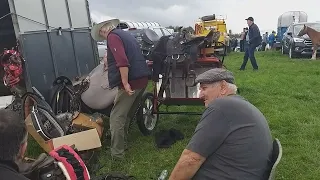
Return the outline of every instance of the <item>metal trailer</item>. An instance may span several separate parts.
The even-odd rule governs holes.
[[[32,87],[36,87],[43,95],[47,100],[53,81],[60,76],[65,76],[75,82],[80,78],[89,74],[92,69],[98,65],[98,56],[97,45],[91,37],[90,33],[92,25],[90,14],[88,0],[2,0],[0,3],[0,38],[1,40],[0,45],[1,51],[5,48],[11,48],[18,42],[20,51],[24,59],[24,78],[26,89],[31,92]]]
[[[125,21],[121,21],[119,25],[117,26],[124,30],[137,29],[142,29],[152,27],[156,27],[160,28],[162,26],[157,22],[137,22]]]
[[[281,46],[281,42],[283,38],[283,35],[286,31],[289,26],[294,23],[307,22],[308,18],[307,14],[305,12],[301,11],[289,11],[284,13],[278,17],[277,32],[277,36],[276,45],[275,43],[276,48],[280,48]]]
[[[126,31],[140,29],[150,29],[156,32],[158,36],[162,37],[163,36],[168,35],[172,35],[172,34],[167,28],[162,26],[157,22],[140,22],[124,21],[120,21],[120,24],[116,27]]]

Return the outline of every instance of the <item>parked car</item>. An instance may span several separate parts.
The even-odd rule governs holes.
[[[288,53],[290,58],[294,58],[299,57],[303,55],[308,55],[308,56],[312,55],[313,52],[311,39],[306,35],[299,37],[297,36],[298,34],[302,29],[304,25],[308,26],[318,31],[320,31],[320,22],[310,22],[306,23],[298,23],[290,25],[287,30],[284,34],[281,44],[282,44],[281,50],[282,54],[286,54]],[[320,50],[318,52],[320,55]]]

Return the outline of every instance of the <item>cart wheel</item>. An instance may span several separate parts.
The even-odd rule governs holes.
[[[142,134],[146,136],[151,134],[152,132],[155,128],[156,127],[159,116],[158,114],[153,114],[153,100],[154,96],[152,93],[148,92],[147,92],[143,94],[142,98],[141,105],[137,113],[137,121],[138,127]]]

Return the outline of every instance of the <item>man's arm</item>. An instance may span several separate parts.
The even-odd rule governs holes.
[[[170,180],[188,180],[192,178],[198,170],[205,160],[205,158],[198,154],[187,149],[185,149],[182,153],[182,154],[175,167],[169,179]]]
[[[258,29],[257,25],[253,24],[256,25],[252,28],[252,32],[253,36],[249,41],[251,44],[252,42],[253,41],[257,38],[259,38],[260,34],[259,36],[259,27]]]
[[[119,69],[121,76],[122,84],[124,85],[128,84],[128,73],[129,69],[128,68],[129,64],[128,59],[126,55],[122,40],[120,38],[118,35],[110,33],[108,36],[108,40],[107,38],[108,45],[115,59],[116,63],[116,65]]]

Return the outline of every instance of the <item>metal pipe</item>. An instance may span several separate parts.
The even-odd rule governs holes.
[[[196,112],[182,112],[184,111],[178,112],[167,112],[159,111],[153,114],[178,114],[193,115],[202,115],[202,113]]]
[[[50,26],[49,25],[47,14],[45,3],[45,1],[43,0],[41,0],[43,8],[43,10],[45,21],[46,25],[45,23],[47,29],[49,29]]]
[[[79,77],[81,76],[80,66],[78,57],[76,51],[74,40],[73,27],[72,23],[71,14],[70,12],[68,0],[65,0],[67,10],[68,18],[70,26],[71,33],[71,37],[73,52],[77,68],[77,72]]]

